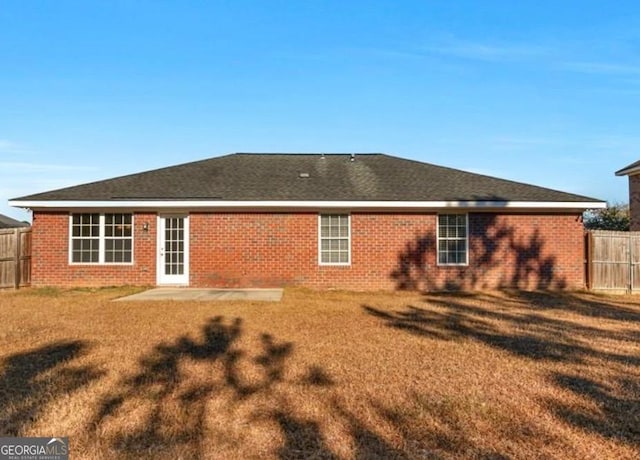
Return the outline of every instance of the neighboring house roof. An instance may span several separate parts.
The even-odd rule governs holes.
[[[10,203],[16,206],[32,207],[45,206],[54,202],[60,205],[73,202],[76,208],[90,202],[132,204],[170,202],[204,204],[251,202],[260,206],[268,203],[351,202],[365,203],[380,202],[404,202],[439,203],[441,207],[451,203],[509,203],[513,202],[538,203],[568,203],[577,207],[600,207],[601,201],[592,198],[507,180],[382,154],[259,154],[238,153],[56,190],[15,199]]]
[[[5,215],[1,214],[0,215],[0,229],[15,228],[24,227],[28,227],[29,225],[28,223],[19,221]]]
[[[615,172],[615,175],[618,176],[629,175],[634,174],[640,172],[640,160],[639,160]]]

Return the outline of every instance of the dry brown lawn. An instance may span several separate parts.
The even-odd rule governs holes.
[[[516,292],[472,294],[351,293],[287,290],[282,303],[218,302],[110,302],[133,289],[75,290],[32,289],[0,292],[0,435],[70,436],[72,458],[495,458],[639,458],[640,454],[640,298]]]

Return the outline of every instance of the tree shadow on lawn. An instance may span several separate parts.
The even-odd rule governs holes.
[[[537,304],[530,304],[531,293],[510,294],[507,298],[488,294],[477,294],[469,296],[484,302],[492,308],[484,308],[462,301],[466,297],[455,294],[431,294],[424,296],[429,306],[423,307],[407,305],[403,311],[387,311],[367,305],[362,306],[365,312],[384,321],[387,326],[422,336],[445,340],[472,338],[496,348],[527,358],[542,360],[548,359],[561,362],[582,363],[588,358],[602,359],[636,366],[640,366],[640,356],[615,353],[598,349],[591,344],[594,338],[614,340],[622,340],[633,331],[614,332],[601,328],[581,324],[568,320],[552,318],[539,312]],[[549,304],[549,298],[554,299],[554,294],[535,293],[537,299],[545,299],[540,305]],[[562,308],[566,311],[574,311],[569,303]]]
[[[0,434],[6,436],[19,436],[35,421],[47,405],[101,377],[103,373],[95,370],[90,366],[73,366],[69,364],[84,354],[88,345],[82,341],[58,341],[27,352],[14,354],[4,359],[1,368],[3,368],[0,378]]]
[[[491,459],[498,460],[511,458],[504,444],[496,442],[496,433],[507,444],[528,445],[533,438],[547,443],[554,442],[561,446],[563,441],[553,433],[532,425],[526,421],[514,421],[499,407],[486,405],[481,401],[471,401],[464,397],[446,397],[433,395],[421,387],[419,392],[408,390],[409,400],[398,406],[391,405],[386,401],[368,398],[369,414],[365,416],[343,406],[334,398],[329,405],[334,418],[340,420],[347,426],[354,445],[353,458],[397,459],[422,458],[426,459],[459,458]],[[476,427],[476,422],[491,423],[491,433],[480,434]],[[389,437],[400,440],[399,447],[389,442]],[[381,429],[387,432],[387,437],[379,435]],[[484,442],[486,437],[495,439]]]
[[[555,384],[596,405],[597,411],[586,407],[576,407],[560,401],[546,401],[552,412],[576,426],[608,438],[614,438],[636,446],[640,446],[640,382],[637,378],[617,376],[604,382],[598,382],[592,378],[559,372],[554,372],[550,378]]]
[[[130,429],[118,428],[117,433],[111,440],[111,446],[120,457],[137,458],[142,456],[161,457],[185,456],[191,458],[203,458],[211,447],[202,445],[208,439],[206,417],[208,404],[219,398],[226,399],[231,392],[231,402],[239,402],[258,393],[268,393],[276,383],[283,382],[286,363],[293,353],[293,343],[279,341],[266,332],[260,335],[260,354],[250,360],[253,369],[258,371],[258,377],[249,379],[240,369],[240,361],[248,357],[248,352],[237,347],[243,332],[243,323],[239,317],[229,321],[219,316],[209,320],[203,327],[201,340],[194,340],[186,336],[180,337],[170,344],[160,344],[141,358],[139,371],[121,382],[118,390],[103,399],[91,424],[95,431],[110,420],[118,420],[127,415],[123,410],[127,404],[143,405],[148,408],[138,428]],[[299,446],[307,446],[305,452],[329,452],[314,421],[302,421],[284,412],[274,399],[274,409],[268,416],[279,425],[286,441],[279,455],[290,459]],[[307,374],[299,381],[286,383],[289,385],[316,386],[332,386],[334,380],[319,366],[310,366]],[[207,364],[206,370],[198,377],[186,374],[185,364],[198,362]]]
[[[277,421],[280,429],[284,436],[284,443],[277,453],[279,459],[294,459],[305,458],[324,459],[331,460],[339,458],[327,445],[318,422],[313,420],[303,420],[281,410],[277,410],[270,415]]]
[[[617,351],[633,349],[632,337],[638,334],[637,330],[622,329],[618,331],[585,324],[567,319],[554,318],[543,310],[555,309],[587,316],[620,321],[619,326],[637,320],[637,312],[631,308],[592,300],[586,300],[579,296],[523,292],[512,292],[502,296],[483,294],[464,296],[453,294],[430,294],[425,297],[426,307],[408,305],[401,311],[384,310],[367,305],[362,306],[365,312],[383,321],[386,326],[415,335],[436,340],[458,340],[471,339],[522,358],[572,366],[579,375],[573,375],[554,370],[553,366],[549,367],[552,384],[580,396],[586,407],[575,407],[558,400],[543,402],[553,413],[576,427],[587,430],[634,445],[640,442],[640,385],[637,379],[640,356]],[[601,374],[600,381],[584,375],[587,369],[591,375],[596,370]],[[467,297],[482,301],[486,308],[465,301]],[[599,409],[586,409],[589,404]]]
[[[98,426],[108,417],[112,415],[128,400],[139,400],[152,403],[150,412],[146,416],[141,428],[125,433],[121,433],[113,440],[114,448],[121,454],[149,453],[155,450],[161,451],[169,446],[188,444],[202,436],[204,409],[202,402],[214,389],[207,383],[181,388],[181,392],[174,401],[173,397],[182,380],[180,362],[184,357],[196,360],[215,360],[226,351],[239,333],[239,321],[227,327],[221,323],[220,319],[213,319],[203,329],[203,342],[197,343],[186,337],[181,337],[172,345],[161,344],[140,360],[140,369],[138,373],[124,380],[119,391],[103,399],[93,423]]]
[[[91,428],[118,458],[204,458],[215,452],[219,440],[228,446],[252,441],[225,430],[226,417],[233,417],[240,403],[250,410],[248,422],[275,428],[274,436],[281,435],[282,443],[271,453],[281,459],[304,458],[340,459],[327,437],[327,424],[347,434],[341,442],[351,445],[354,458],[440,458],[453,455],[480,458],[507,458],[497,450],[502,447],[487,448],[478,444],[477,433],[469,433],[469,408],[456,399],[450,402],[435,399],[428,394],[411,396],[419,407],[414,413],[402,403],[388,402],[384,394],[371,394],[365,391],[360,395],[353,395],[351,386],[344,394],[339,382],[317,364],[306,365],[306,372],[293,378],[286,372],[294,353],[294,344],[265,333],[258,335],[257,350],[240,348],[244,327],[242,319],[227,319],[219,316],[206,321],[197,340],[186,335],[156,346],[139,360],[139,369],[121,380],[113,392],[105,396],[95,413]],[[549,439],[553,436],[525,426],[515,427],[508,421],[502,421],[503,437],[524,443],[527,436]],[[305,400],[313,400],[310,411],[302,410],[296,405]],[[212,410],[223,410],[215,415],[220,421],[211,423]],[[194,363],[201,366],[196,376],[189,369]],[[441,333],[444,338],[447,333],[445,327]],[[424,420],[434,422],[426,426]],[[462,321],[454,318],[452,324]]]
[[[295,416],[291,410],[282,410],[286,407],[281,407],[271,415],[277,422],[285,438],[283,446],[279,449],[277,454],[279,459],[297,459],[308,458],[333,460],[341,457],[332,451],[325,441],[319,422],[312,419],[303,419]],[[345,425],[353,446],[353,458],[362,459],[404,459],[410,457],[402,450],[394,447],[379,434],[369,427],[357,416],[337,403],[334,397],[326,401],[326,407],[332,419]]]
[[[640,322],[640,309],[631,307],[625,303],[626,297],[622,296],[617,300],[606,298],[594,293],[582,294],[568,294],[534,291],[512,291],[511,293],[504,291],[514,299],[535,309],[545,310],[551,309],[569,312],[592,318],[600,318],[610,320],[629,322]]]
[[[202,328],[201,338],[195,340],[184,335],[169,343],[160,344],[140,359],[138,371],[122,380],[115,391],[103,398],[90,425],[94,433],[120,458],[205,458],[216,450],[216,440],[228,435],[221,426],[209,426],[207,414],[211,406],[217,407],[242,403],[252,397],[268,396],[250,401],[262,401],[251,410],[250,423],[265,423],[278,428],[283,444],[273,453],[280,459],[306,458],[333,459],[341,458],[329,445],[323,431],[323,423],[342,423],[347,427],[358,458],[407,458],[401,450],[390,445],[383,436],[365,424],[359,417],[331,402],[332,389],[340,384],[318,364],[307,365],[303,375],[287,378],[285,370],[294,352],[294,343],[279,340],[267,333],[260,334],[257,354],[238,347],[244,328],[240,318],[229,320],[219,316],[209,320]],[[314,400],[322,409],[313,417],[303,415],[291,401],[301,398]],[[207,364],[199,377],[195,377],[185,369],[193,362]],[[141,407],[145,407],[133,425],[127,423],[131,413]],[[247,375],[247,364],[254,373],[252,378]],[[109,429],[108,425],[116,429],[105,436]]]
[[[477,401],[470,401],[464,398],[448,398],[412,392],[412,407],[399,409],[372,402],[378,414],[400,432],[405,442],[405,451],[409,454],[409,458],[428,458],[432,459],[451,458],[451,454],[455,454],[455,458],[493,459],[498,460],[512,458],[507,452],[501,452],[502,446],[491,446],[492,442],[483,444],[476,430],[472,429],[469,420],[473,419],[491,423],[493,435],[509,442],[527,445],[533,440],[541,440],[545,443],[562,443],[554,433],[533,426],[526,421],[513,421],[498,407],[485,405]]]

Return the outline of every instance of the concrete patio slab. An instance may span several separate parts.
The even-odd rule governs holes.
[[[132,295],[116,299],[114,301],[138,301],[161,300],[196,301],[226,301],[233,300],[256,301],[281,301],[284,289],[223,289],[189,288],[174,288],[164,287],[162,288],[156,288]]]

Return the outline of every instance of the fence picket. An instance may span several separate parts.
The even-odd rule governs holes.
[[[29,285],[31,280],[31,228],[18,228],[16,229],[6,229],[0,230],[0,288],[7,288],[11,287],[16,288]]]
[[[640,232],[597,231],[588,231],[587,240],[587,284],[590,289],[595,290],[626,292],[638,292],[640,288]]]

